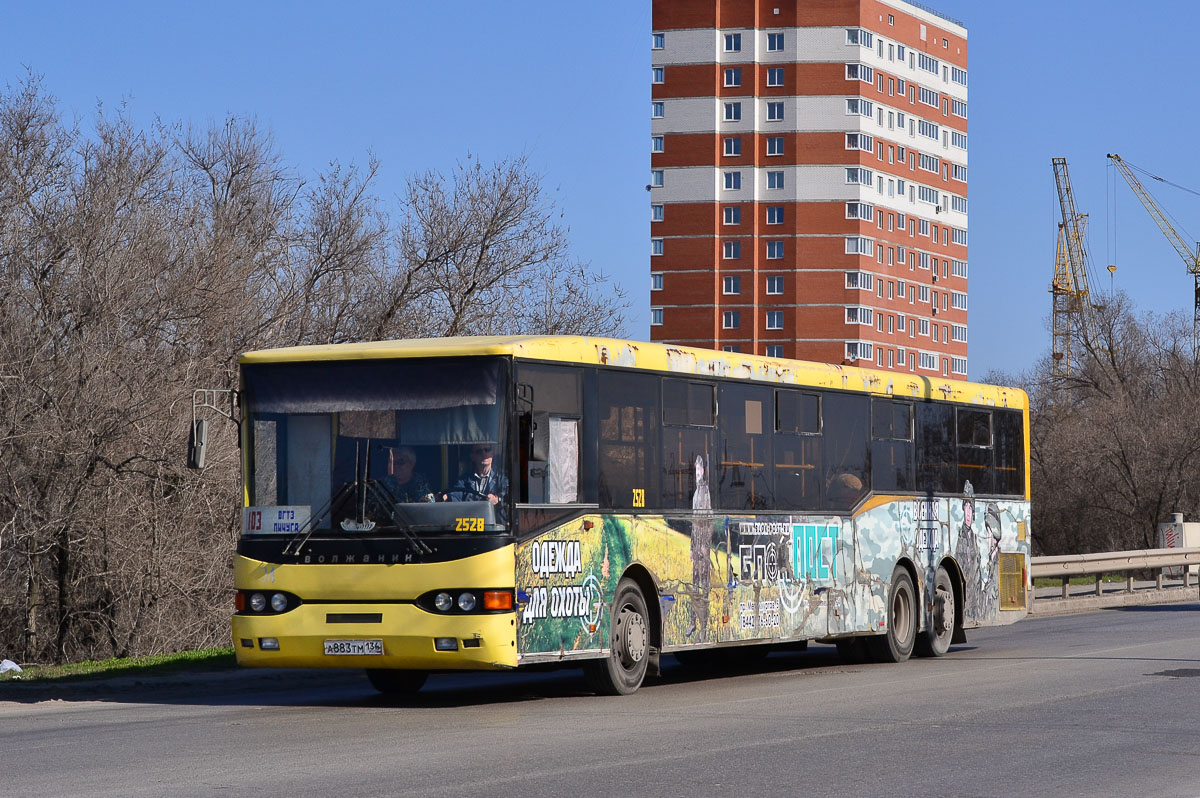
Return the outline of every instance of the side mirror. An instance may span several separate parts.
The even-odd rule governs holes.
[[[549,413],[543,412],[533,412],[532,417],[532,424],[530,432],[530,460],[543,462],[549,460]]]
[[[192,422],[189,439],[189,447],[187,465],[190,469],[198,470],[203,468],[205,464],[208,432],[208,421],[201,419],[197,419]]]

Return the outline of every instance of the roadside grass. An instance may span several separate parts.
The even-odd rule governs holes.
[[[9,681],[32,682],[55,682],[77,680],[101,679],[125,676],[152,676],[192,670],[218,670],[234,667],[236,663],[232,647],[227,647],[137,657],[121,658],[56,665],[37,665],[23,666],[23,672],[18,674],[10,670],[0,675],[0,684]]]
[[[1043,577],[1039,578],[1034,578],[1033,583],[1035,588],[1058,587],[1062,586],[1062,579],[1058,577]],[[1078,586],[1087,585],[1094,585],[1096,581],[1095,576],[1077,576],[1069,579],[1069,584]],[[1101,581],[1106,583],[1119,582],[1126,582],[1126,576],[1121,574],[1106,574],[1102,576]]]

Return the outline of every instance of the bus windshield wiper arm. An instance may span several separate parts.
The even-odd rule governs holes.
[[[396,528],[413,546],[419,552],[427,554],[434,552],[432,548],[419,538],[412,534],[396,515],[394,497],[389,496],[385,490],[373,479],[366,483],[365,488],[384,508]]]
[[[301,549],[316,530],[319,523],[333,511],[334,507],[342,501],[348,493],[354,489],[357,483],[351,483],[347,482],[314,514],[306,522],[283,550],[284,555],[293,554],[298,555]],[[290,550],[295,546],[294,552]]]

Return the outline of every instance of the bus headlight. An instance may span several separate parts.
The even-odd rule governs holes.
[[[266,599],[263,593],[253,593],[250,597],[249,602],[251,610],[258,612],[262,612],[266,606]]]
[[[453,597],[448,592],[439,592],[434,599],[434,604],[437,610],[444,612],[448,612],[452,609],[454,602]]]
[[[474,593],[470,592],[464,592],[459,595],[457,604],[460,609],[465,612],[470,612],[475,608],[477,600]]]
[[[274,593],[271,598],[271,607],[276,612],[282,612],[286,610],[288,603],[287,597],[281,593]]]

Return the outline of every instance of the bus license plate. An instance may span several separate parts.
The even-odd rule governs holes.
[[[338,640],[326,639],[324,643],[324,655],[383,655],[383,641],[379,639],[359,640]]]

